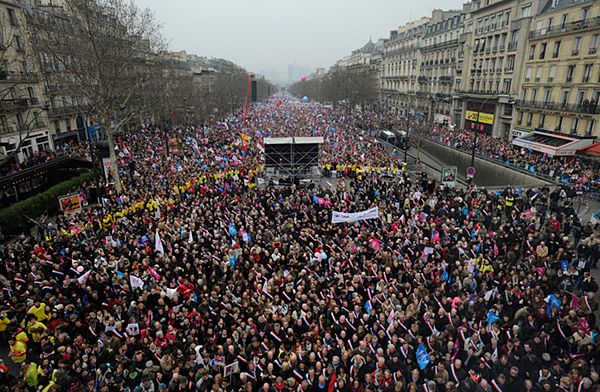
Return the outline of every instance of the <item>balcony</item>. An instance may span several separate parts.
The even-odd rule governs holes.
[[[518,100],[515,102],[515,106],[524,108],[537,109],[547,110],[552,111],[567,112],[585,114],[600,114],[600,109],[597,103],[588,102],[588,103],[577,104],[573,104],[553,102],[538,102],[532,101]]]
[[[11,83],[38,83],[38,78],[37,74],[26,72],[17,73],[11,72],[13,73],[7,73],[4,71],[0,71],[0,83],[6,82]]]
[[[49,117],[58,117],[67,116],[71,114],[74,114],[78,112],[78,108],[71,106],[65,106],[67,107],[62,107],[50,108],[48,114]]]
[[[596,28],[600,26],[600,16],[596,16],[598,17],[591,18],[549,28],[545,28],[538,30],[533,31],[529,33],[529,39],[531,40],[548,38],[554,36],[568,33],[583,30]]]
[[[21,98],[19,99],[6,99],[0,100],[0,112],[9,112],[22,110],[27,109],[29,105],[28,103],[28,99]]]
[[[518,43],[519,42],[512,42],[508,44],[508,51],[513,51],[517,49]]]

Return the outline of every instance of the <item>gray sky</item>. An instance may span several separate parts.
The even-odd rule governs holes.
[[[242,0],[135,0],[138,5],[152,9],[163,26],[164,35],[170,39],[170,50],[183,50],[200,55],[227,58],[253,71],[275,67],[281,69],[294,62],[312,67],[328,66],[362,45],[372,36],[374,41],[378,38],[389,36],[389,31],[406,22],[422,16],[430,16],[432,8],[459,9],[464,1],[458,0]]]

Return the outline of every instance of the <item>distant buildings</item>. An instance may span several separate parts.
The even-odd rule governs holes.
[[[463,5],[462,10],[434,10],[431,15],[408,23],[395,29],[383,40],[381,50],[372,53],[373,41],[338,61],[336,67],[370,63],[378,72],[380,104],[386,110],[406,116],[414,116],[434,123],[451,123],[461,128],[484,132],[495,137],[514,138],[533,132],[571,138],[600,135],[600,112],[598,105],[600,98],[600,2],[592,0],[474,0]]]

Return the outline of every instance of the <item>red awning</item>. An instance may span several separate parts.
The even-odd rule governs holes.
[[[600,157],[600,143],[595,143],[585,148],[580,150],[579,152],[583,154],[586,154]]]

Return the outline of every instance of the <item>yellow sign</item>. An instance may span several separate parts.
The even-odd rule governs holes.
[[[478,121],[485,124],[490,124],[490,125],[494,123],[494,114],[485,113],[481,112],[470,111],[466,111],[465,119],[471,121]]]
[[[472,121],[477,121],[478,119],[478,112],[470,111],[466,111],[465,119]]]
[[[494,122],[494,114],[492,114],[480,112],[479,115],[479,122],[492,125]]]

